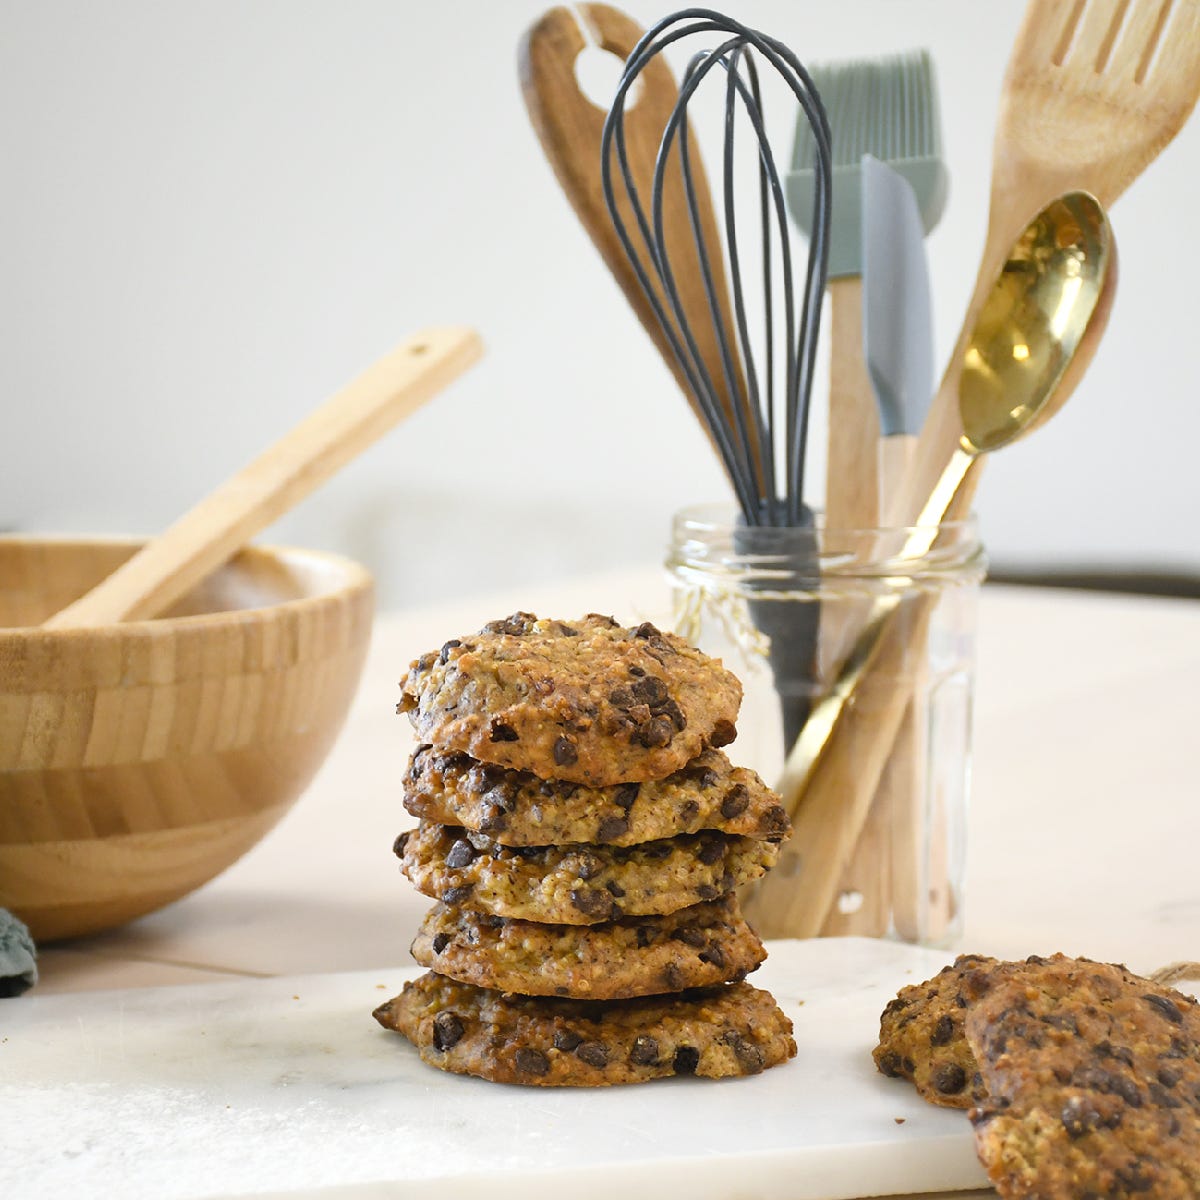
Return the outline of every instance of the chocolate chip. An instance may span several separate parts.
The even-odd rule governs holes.
[[[631,676],[639,678],[645,676],[646,672],[645,669],[635,664],[628,665],[628,672]]]
[[[407,842],[415,830],[409,830],[398,835],[393,844],[393,853],[398,857],[403,857]]]
[[[697,895],[703,900],[709,901],[717,898],[720,894],[718,888],[710,884],[704,884],[697,888]]]
[[[1182,1014],[1175,1004],[1167,997],[1151,993],[1145,994],[1142,998],[1173,1024],[1182,1024],[1183,1020]]]
[[[700,1054],[696,1048],[687,1046],[679,1046],[676,1051],[673,1060],[673,1069],[676,1074],[683,1075],[690,1075],[694,1074],[699,1064]]]
[[[686,981],[684,976],[677,965],[673,963],[669,963],[665,968],[663,973],[667,988],[670,991],[675,992],[683,990]]]
[[[735,1031],[730,1031],[724,1036],[724,1040],[733,1050],[740,1066],[745,1074],[757,1074],[763,1071],[765,1064],[764,1057],[761,1049],[743,1035]]]
[[[1133,1053],[1127,1046],[1114,1046],[1106,1039],[1097,1044],[1096,1049],[1098,1056],[1112,1058],[1132,1068],[1135,1064]]]
[[[630,691],[637,701],[653,707],[662,703],[668,699],[669,694],[667,686],[661,678],[647,675],[643,677],[630,687]]]
[[[1148,1085],[1148,1090],[1151,1100],[1162,1108],[1177,1108],[1182,1107],[1183,1102],[1160,1084],[1152,1080]]]
[[[467,839],[457,839],[447,853],[445,860],[446,865],[452,869],[460,869],[469,865],[475,859],[475,849]]]
[[[786,835],[791,822],[787,820],[787,812],[781,804],[773,804],[758,820],[758,830],[764,837],[774,841]]]
[[[481,634],[497,634],[515,636],[523,636],[537,619],[534,614],[523,612],[516,612],[505,618],[488,622],[481,630]]]
[[[1118,1165],[1114,1172],[1116,1178],[1127,1192],[1144,1193],[1153,1191],[1155,1187],[1155,1180],[1152,1176],[1144,1174],[1145,1166],[1140,1162],[1135,1160],[1131,1163]]]
[[[575,1052],[577,1058],[591,1066],[600,1069],[607,1066],[609,1058],[608,1048],[600,1041],[588,1041],[579,1045]]]
[[[519,735],[515,729],[497,719],[493,719],[490,726],[490,741],[495,742],[514,742],[519,740]]]
[[[479,827],[480,832],[487,833],[496,833],[504,831],[507,827],[508,821],[508,815],[505,809],[494,803],[490,803],[482,806]]]
[[[944,1095],[958,1095],[965,1089],[967,1081],[965,1072],[961,1066],[955,1063],[940,1063],[931,1074],[931,1083],[938,1092]]]
[[[726,795],[722,802],[721,809],[722,816],[728,819],[733,819],[745,812],[749,804],[749,791],[743,784],[737,784]]]
[[[597,840],[602,843],[612,842],[623,836],[629,832],[629,822],[625,818],[612,816],[602,818],[597,831]]]
[[[1069,1096],[1063,1106],[1060,1116],[1061,1123],[1070,1137],[1075,1139],[1097,1128],[1101,1122],[1100,1112],[1083,1096]]]
[[[610,703],[620,708],[627,708],[631,707],[636,703],[633,692],[630,687],[620,685],[611,690],[608,697]]]
[[[702,949],[706,944],[706,939],[703,933],[693,927],[686,926],[676,930],[673,936],[675,940],[678,940],[696,949]]]
[[[1170,1088],[1175,1087],[1182,1076],[1178,1069],[1167,1066],[1160,1066],[1157,1073],[1157,1080],[1163,1087]]]
[[[719,969],[725,967],[725,960],[724,953],[718,945],[713,944],[698,956],[700,961],[708,963]]]
[[[463,1023],[454,1011],[444,1010],[436,1015],[433,1021],[433,1043],[436,1050],[443,1051],[452,1048],[462,1037],[465,1031]]]
[[[598,918],[611,916],[614,906],[613,898],[606,892],[601,890],[585,889],[573,889],[570,894],[571,901],[575,908],[585,915]]]
[[[660,1053],[658,1043],[654,1037],[647,1035],[639,1035],[633,1042],[629,1057],[631,1062],[638,1065],[653,1065],[657,1063]]]
[[[716,838],[701,841],[697,856],[700,862],[710,866],[715,864],[723,859],[726,847],[723,841]]]
[[[651,622],[643,622],[632,631],[635,638],[644,639],[657,638],[662,636],[660,632]]]
[[[955,1024],[952,1018],[947,1014],[940,1017],[930,1035],[930,1046],[944,1046],[953,1038],[955,1030]]]
[[[715,724],[708,740],[710,746],[717,748],[727,745],[734,741],[736,737],[736,727],[732,722],[726,719],[720,719]]]
[[[439,898],[443,903],[451,906],[460,904],[468,899],[472,891],[472,885],[465,885],[446,889]]]
[[[554,742],[553,753],[555,763],[560,766],[567,766],[575,764],[578,759],[578,752],[574,743],[565,737],[560,737]]]
[[[638,797],[641,785],[637,783],[628,783],[620,786],[613,795],[613,800],[616,805],[624,810],[627,814]]]
[[[556,1049],[568,1053],[572,1052],[584,1042],[582,1036],[572,1030],[564,1029],[559,1029],[554,1032],[553,1044]]]
[[[432,941],[432,947],[434,955],[440,955],[446,947],[452,940],[450,936],[444,932],[439,932],[434,937]]]
[[[450,656],[450,651],[462,645],[461,641],[457,639],[449,639],[441,648],[439,655],[439,660],[442,665],[446,664]]]
[[[585,881],[593,879],[604,870],[604,861],[598,856],[589,852],[582,852],[576,856],[575,870],[578,876]]]
[[[654,707],[655,713],[669,719],[677,732],[681,732],[687,727],[687,719],[683,712],[674,700],[668,699]]]
[[[626,893],[625,889],[614,880],[608,880],[604,885],[607,891],[613,896],[619,899],[624,897]]]
[[[889,1051],[880,1055],[877,1061],[877,1066],[880,1072],[886,1076],[894,1078],[899,1078],[903,1076],[901,1058],[897,1052]]]
[[[641,728],[638,739],[645,748],[652,748],[669,745],[674,735],[675,729],[670,719],[664,716],[655,716]]]
[[[699,815],[700,809],[699,803],[692,799],[688,799],[680,809],[680,821],[686,825],[691,825]]]
[[[651,933],[648,927],[640,924],[636,929],[635,935],[638,948],[643,949],[647,948],[650,944],[651,940]]]
[[[1043,1023],[1049,1026],[1077,1036],[1079,1032],[1077,1023],[1073,1013],[1048,1013],[1039,1018]]]
[[[539,1050],[523,1047],[517,1050],[515,1057],[515,1066],[523,1073],[539,1077],[547,1074],[550,1066],[548,1058]]]

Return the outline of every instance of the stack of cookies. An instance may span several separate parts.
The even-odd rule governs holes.
[[[743,981],[766,958],[762,944],[741,916],[734,889],[769,870],[791,826],[778,798],[753,772],[733,767],[719,748],[733,740],[741,686],[717,661],[648,623],[630,629],[595,614],[569,624],[518,613],[416,660],[403,683],[400,711],[408,713],[422,743],[409,761],[404,805],[422,823],[395,843],[403,871],[421,892],[438,900],[413,943],[413,957],[431,970],[375,1012],[378,1022],[407,1036],[431,1065],[496,1081],[543,1085],[606,1085],[686,1073],[713,1077],[754,1074],[795,1054],[791,1023],[768,994]]]

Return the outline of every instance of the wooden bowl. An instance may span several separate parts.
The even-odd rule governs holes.
[[[111,572],[141,545],[134,541],[0,538],[0,905],[22,917],[38,940],[52,940],[110,928],[165,905],[213,878],[256,843],[302,793],[335,740],[354,695],[369,641],[374,591],[367,571],[350,561],[302,550],[246,549],[162,618],[90,629],[47,631],[36,626]]]

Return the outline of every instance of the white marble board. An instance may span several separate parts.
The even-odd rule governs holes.
[[[0,1195],[177,1200],[271,1194],[371,1197],[569,1197],[580,1200],[660,1194],[708,1198],[821,1200],[984,1186],[964,1113],[929,1107],[906,1084],[877,1075],[870,1058],[881,1008],[901,985],[927,977],[947,962],[945,954],[863,939],[771,943],[769,961],[751,980],[771,990],[794,1022],[799,1054],[791,1063],[756,1077],[724,1081],[670,1079],[639,1087],[555,1090],[496,1085],[441,1073],[422,1064],[409,1044],[375,1024],[370,1010],[418,972],[415,968],[37,997],[0,1003]]]

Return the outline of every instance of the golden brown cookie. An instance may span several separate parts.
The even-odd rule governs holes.
[[[964,1034],[964,1013],[988,990],[997,971],[1006,976],[1022,965],[974,955],[963,955],[929,981],[903,988],[886,1006],[881,1016],[879,1042],[872,1055],[881,1074],[911,1080],[925,1100],[940,1106],[968,1108],[983,1095],[976,1065]]]
[[[546,1086],[602,1086],[643,1081],[678,1074],[718,1077],[756,1074],[796,1055],[791,1023],[767,993],[742,982],[679,996],[654,997],[606,1002],[530,998],[481,989],[427,972],[374,1012],[380,1024],[412,1040],[424,1061],[443,1070],[501,1082]]]
[[[592,614],[572,623],[538,619],[529,613],[519,613],[487,625],[477,634],[454,639],[413,662],[403,684],[399,710],[408,714],[420,740],[482,761],[596,787],[662,778],[677,771],[707,747],[719,747],[733,740],[742,686],[723,666],[673,634],[661,632],[648,623],[625,629],[610,618]]]
[[[712,829],[740,836],[784,839],[792,828],[780,800],[752,770],[733,767],[722,751],[706,750],[681,770],[661,780],[593,788],[481,763],[463,754],[443,752],[424,744],[412,755],[405,778],[404,808],[417,817],[482,832],[501,844],[516,846],[586,843],[624,846]]]
[[[596,846],[505,847],[463,829],[428,822],[396,839],[395,848],[404,872],[420,892],[451,906],[464,906],[502,916],[547,923],[586,925],[632,916],[670,913],[702,901],[713,900],[762,875],[776,861],[778,843],[713,833],[690,835],[623,848]]]
[[[1122,967],[1061,958],[1025,966],[1003,982],[997,982],[967,1011],[966,1039],[979,1065],[987,1098],[971,1112],[979,1155],[1001,1197],[1039,1200],[1152,1197],[1156,1200],[1193,1200],[1200,1195],[1200,1006],[1191,998],[1133,975]]]
[[[412,946],[412,956],[422,965],[463,983],[521,994],[602,1000],[674,992],[739,980],[758,967],[767,955],[760,940],[745,922],[733,895],[661,916],[630,918],[591,926],[542,924],[438,905],[426,917]]]

